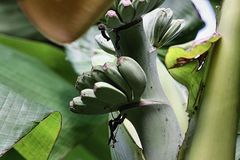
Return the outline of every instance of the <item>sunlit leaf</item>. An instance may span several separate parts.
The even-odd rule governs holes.
[[[49,156],[52,150],[60,131],[61,127],[61,114],[58,112],[54,112],[45,119],[37,126],[26,136],[21,139],[14,147],[24,158],[29,159],[36,159],[36,154],[38,158],[39,159],[47,159]]]
[[[186,44],[170,47],[166,56],[165,62],[168,69],[171,75],[178,81],[187,87],[189,92],[188,105],[188,106],[187,110],[190,116],[194,113],[198,106],[198,101],[204,88],[205,84],[203,80],[204,72],[206,67],[205,66],[205,62],[208,55],[208,51],[211,47],[213,43],[217,41],[220,37],[218,34],[214,35],[208,39],[198,42],[190,42]]]

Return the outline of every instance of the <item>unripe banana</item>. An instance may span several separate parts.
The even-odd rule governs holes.
[[[154,45],[158,43],[166,32],[170,26],[172,21],[173,15],[173,13],[171,9],[167,8],[168,9],[162,8],[161,9],[157,9],[159,10],[157,15],[158,15],[155,25],[153,26],[151,38],[153,42],[152,42]]]
[[[114,54],[116,54],[115,51],[114,47],[112,43],[113,42],[109,40],[108,42],[101,34],[98,35],[97,36],[96,34],[95,39],[100,48],[104,50],[106,52],[110,54],[116,55]]]
[[[135,10],[135,19],[137,19],[141,17],[145,12],[146,9],[148,5],[147,4],[147,0],[133,0],[133,6]]]
[[[79,91],[80,91],[89,87],[88,84],[86,84],[83,80],[84,75],[82,74],[80,75],[79,75],[75,84],[75,88]]]
[[[172,20],[171,25],[167,31],[166,31],[164,35],[161,39],[156,46],[158,48],[162,47],[164,45],[169,42],[177,36],[178,36],[182,29],[183,29],[184,25],[184,20],[182,19],[178,19],[176,20]]]
[[[96,82],[92,76],[91,77],[91,72],[85,72],[84,71],[82,80],[88,87],[89,88],[93,88],[94,83]]]
[[[133,100],[132,99],[132,91],[130,87],[122,76],[118,70],[118,69],[115,63],[108,62],[104,64],[103,68],[106,76],[108,76],[108,78],[112,80],[117,87],[127,95],[129,101]]]
[[[94,78],[96,82],[104,82],[111,83],[111,81],[105,74],[103,68],[103,66],[99,65],[95,66],[93,66],[91,71],[91,75],[93,79]]]
[[[106,26],[109,28],[117,28],[123,25],[124,25],[119,18],[116,12],[117,11],[112,10],[108,10],[106,14],[105,13]]]
[[[113,109],[112,106],[106,103],[105,103],[99,99],[95,96],[94,91],[93,89],[85,89],[81,91],[81,100],[83,104],[88,105],[84,108],[79,108],[79,110],[81,109],[82,114],[99,114],[111,112],[116,110]],[[100,83],[99,81],[98,83]]]
[[[75,113],[81,113],[82,111],[86,106],[87,105],[83,103],[81,99],[81,97],[76,97],[71,101],[70,102],[69,106],[70,104],[70,110]]]
[[[121,1],[119,0],[114,0],[113,3],[113,9],[116,10],[117,10],[119,2]]]
[[[118,59],[117,63],[118,65],[118,69],[121,74],[128,83],[131,88],[133,91],[133,97],[134,97],[133,101],[136,102],[140,100],[143,93],[145,89],[146,85],[146,81],[147,81],[145,73],[141,67],[136,61],[129,57],[123,56],[119,58]]]
[[[121,18],[124,23],[130,23],[134,18],[135,14],[135,10],[131,1],[132,0],[121,0],[119,3],[118,8],[118,12]]]
[[[94,92],[97,98],[102,101],[115,107],[117,107],[128,103],[128,100],[126,95],[121,91],[115,87],[110,84],[103,82],[98,82],[94,84]]]
[[[95,81],[91,76],[91,72],[85,72],[83,73],[79,76],[78,76],[75,86],[76,89],[80,91],[86,88],[93,88],[93,86],[95,82]]]

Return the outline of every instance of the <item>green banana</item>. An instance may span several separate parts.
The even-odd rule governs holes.
[[[131,1],[132,0],[121,0],[119,3],[118,8],[118,12],[120,16],[122,21],[125,23],[130,23],[134,18],[135,14],[135,10]]]
[[[91,72],[86,72],[82,73],[80,76],[79,75],[75,84],[75,88],[80,91],[87,88],[93,88],[93,86],[95,82],[95,81],[91,76]]]
[[[84,75],[83,79],[86,83],[87,85],[88,83],[89,88],[93,88],[94,83],[96,82],[91,75],[91,74],[90,70],[89,72],[85,72],[83,73]]]
[[[105,103],[110,104],[112,107],[113,105],[113,109],[117,109],[115,107],[117,107],[128,103],[128,100],[126,95],[121,91],[115,87],[110,84],[109,84],[105,82],[98,82],[94,84],[94,92],[97,98]]]
[[[70,104],[70,110],[75,113],[81,113],[82,111],[86,106],[87,105],[83,103],[81,99],[81,97],[76,97],[71,101],[70,102],[69,106]]]
[[[82,114],[99,114],[111,112],[117,110],[113,110],[112,106],[108,104],[103,102],[103,101],[99,99],[95,96],[94,91],[93,89],[85,89],[81,91],[81,99],[82,103],[86,105],[86,107],[82,108],[79,107],[79,111],[80,110]],[[101,82],[96,82],[99,83]]]
[[[117,28],[123,25],[124,25],[119,18],[117,13],[115,12],[117,11],[112,10],[108,10],[106,14],[105,13],[106,26],[109,28]]]
[[[114,10],[117,10],[118,5],[120,1],[121,0],[113,0],[113,6],[112,6]]]
[[[154,46],[160,41],[163,36],[170,26],[173,18],[173,13],[171,9],[167,8],[168,9],[162,8],[160,8],[158,13],[158,17],[155,24],[153,28],[153,32],[152,32],[153,34],[151,38],[152,40],[153,38],[153,42]]]
[[[124,78],[126,80],[133,91],[133,97],[134,97],[133,101],[136,102],[140,100],[143,93],[145,89],[147,79],[145,73],[141,67],[136,61],[129,57],[123,56],[118,58],[117,65],[119,71]]]
[[[146,9],[148,5],[147,4],[147,0],[133,0],[133,6],[135,10],[135,17],[133,18],[137,19],[141,17],[144,13],[144,12]]]
[[[83,79],[84,75],[82,74],[80,75],[79,75],[75,84],[75,88],[79,91],[80,91],[89,87],[88,84],[85,83]]]
[[[133,100],[132,99],[132,90],[129,86],[125,80],[119,72],[117,67],[115,63],[109,62],[108,62],[104,64],[103,68],[106,76],[108,76],[108,78],[112,80],[115,85],[114,86],[116,85],[118,89],[119,89],[124,92],[127,96],[129,101]]]
[[[158,48],[162,47],[162,46],[170,41],[176,37],[182,30],[184,26],[184,20],[182,19],[175,19],[177,20],[172,20],[171,24],[170,26],[161,39],[156,46]]]
[[[95,66],[93,66],[91,71],[91,75],[95,80],[97,82],[104,82],[111,83],[111,81],[105,74],[103,68],[103,66],[99,65]]]

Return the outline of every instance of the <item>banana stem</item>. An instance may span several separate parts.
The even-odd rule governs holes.
[[[117,52],[118,56],[128,56],[136,60],[141,66],[145,72],[147,77],[147,85],[142,98],[150,100],[163,102],[160,104],[153,104],[146,107],[133,108],[127,111],[127,118],[131,121],[135,128],[138,134],[143,147],[143,151],[145,156],[147,160],[157,160],[161,159],[168,160],[175,160],[177,157],[178,150],[182,140],[181,130],[178,123],[174,112],[170,106],[167,98],[159,81],[156,64],[156,58],[157,54],[155,49],[151,45],[144,32],[142,20],[139,20],[138,22],[130,26],[121,29],[109,31],[109,34]]]
[[[225,0],[223,4],[222,12],[219,25],[219,31],[222,36],[222,40],[217,44],[213,51],[213,55],[207,79],[207,84],[200,109],[199,116],[194,137],[186,158],[189,160],[200,160],[204,159],[209,160],[233,160],[235,157],[235,148],[240,102],[240,48],[239,44],[240,30],[240,18],[236,18],[240,16],[240,11],[238,7],[239,0]],[[228,19],[233,18],[232,21]]]

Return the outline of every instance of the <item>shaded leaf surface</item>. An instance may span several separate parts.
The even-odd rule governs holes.
[[[51,113],[51,112],[52,111],[47,108],[26,99],[12,91],[8,88],[3,85],[0,85],[0,155],[4,154],[7,151],[21,138],[29,132],[41,121]]]
[[[72,67],[69,62],[67,62],[65,58],[65,54],[62,50],[47,44],[35,41],[19,38],[9,36],[1,34],[0,35],[0,43],[11,48],[13,48],[25,54],[30,55],[37,58],[39,60],[45,64],[52,70],[70,82],[73,83],[75,82],[76,75],[73,71]]]
[[[58,139],[51,156],[50,159],[57,159],[62,158],[76,145],[80,143],[94,131],[95,127],[105,122],[106,118],[103,116],[95,117],[77,115],[70,112],[68,108],[68,104],[71,99],[77,95],[73,86],[73,84],[69,84],[68,82],[52,71],[42,63],[34,58],[31,57],[13,49],[8,48],[4,46],[0,46],[1,55],[0,62],[0,83],[4,84],[18,93],[25,97],[43,105],[49,106],[52,110],[61,112],[63,119],[63,123],[62,130],[60,134],[60,138]]]

